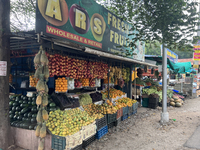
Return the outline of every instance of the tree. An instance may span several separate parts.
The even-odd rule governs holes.
[[[160,43],[157,41],[155,41],[154,44],[148,43],[145,44],[145,55],[153,55],[160,56],[161,54],[161,50]]]
[[[9,120],[9,83],[9,78],[10,58],[10,53],[9,44],[10,24],[10,0],[0,0],[0,6],[2,6],[0,10],[0,61],[6,61],[7,63],[7,72],[6,76],[0,76],[0,101],[0,144],[0,148],[4,150],[7,150],[10,145],[13,144],[13,140],[12,138]]]
[[[25,31],[34,30],[35,28],[35,20],[36,4],[36,0],[11,0],[11,11],[10,9],[11,17],[11,31]]]

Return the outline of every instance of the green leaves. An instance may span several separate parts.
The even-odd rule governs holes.
[[[123,19],[127,21],[133,25],[132,31],[137,30],[138,32],[129,34],[131,35],[135,35],[134,41],[131,42],[135,44],[138,40],[147,42],[148,41],[154,41],[154,40],[158,41],[162,44],[163,43],[167,44],[168,47],[175,46],[181,49],[186,49],[189,47],[184,45],[190,44],[193,35],[197,30],[194,28],[199,24],[198,21],[197,2],[191,2],[183,0],[137,0],[116,0],[111,2],[111,7],[108,8],[117,15],[124,16]],[[130,43],[130,46],[136,46],[134,45]]]

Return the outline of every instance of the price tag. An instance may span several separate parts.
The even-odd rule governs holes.
[[[32,97],[33,96],[33,92],[27,92],[27,96],[26,94],[27,97]]]

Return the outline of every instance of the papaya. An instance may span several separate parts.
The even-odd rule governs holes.
[[[38,138],[40,134],[41,124],[38,124],[36,129],[35,134]]]
[[[172,98],[169,100],[172,102],[174,102],[174,99]]]
[[[174,105],[177,107],[181,107],[181,103],[178,103],[178,102]]]
[[[48,59],[46,55],[44,50],[43,49],[40,57],[40,61],[43,67],[44,66],[47,64],[48,64]]]
[[[45,83],[45,92],[48,93],[49,91],[48,85]]]
[[[40,138],[44,138],[46,135],[46,124],[44,123],[43,122],[42,127],[40,130]]]
[[[42,99],[41,95],[38,95],[36,100],[36,104],[39,105],[41,105],[42,101]]]
[[[174,102],[170,102],[170,105],[175,106],[175,103]]]
[[[41,51],[40,49],[39,51],[34,58],[34,63],[36,66],[40,64]]]
[[[40,80],[39,80],[36,86],[36,89],[39,91],[45,91],[45,85],[44,81]]]
[[[49,68],[46,64],[44,67],[44,75],[45,79],[48,79],[49,77]]]
[[[42,117],[42,112],[41,107],[37,114],[36,119],[38,123],[42,123],[43,119],[42,121],[43,118]]]
[[[42,74],[42,67],[38,67],[36,70],[35,75],[34,73],[34,78],[39,79],[40,74]]]
[[[38,150],[44,150],[44,139],[42,139],[39,141]]]
[[[42,111],[42,116],[45,121],[49,120],[48,119],[48,113],[44,108]]]
[[[42,106],[44,107],[48,105],[48,96],[46,95],[44,95],[42,99]]]

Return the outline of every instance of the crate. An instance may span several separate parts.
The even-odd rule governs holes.
[[[128,114],[131,114],[134,110],[133,104],[131,107],[128,107]]]
[[[64,137],[59,136],[55,135],[52,135],[52,143],[51,148],[54,150],[64,150],[66,145],[66,138]]]
[[[101,129],[97,131],[96,138],[96,139],[100,139],[101,138],[106,134],[108,133],[108,126],[107,125],[101,128]]]
[[[159,98],[157,98],[149,97],[149,103],[158,103],[159,102]]]
[[[115,114],[107,114],[107,124],[109,124],[117,120],[117,113],[113,113]]]
[[[123,108],[122,108],[118,110],[117,113],[117,119],[119,119],[123,114]]]
[[[128,114],[125,114],[127,115],[123,115],[121,118],[121,121],[123,121],[127,119],[128,118]]]
[[[156,109],[158,105],[158,103],[149,103],[148,106],[148,108]]]
[[[56,92],[52,93],[51,97],[57,106],[59,106],[61,110],[64,110],[66,108],[70,108],[74,105],[73,104],[66,95],[65,93],[54,93]]]
[[[130,114],[129,115],[129,116],[133,115],[137,113],[137,109]]]
[[[123,115],[129,114],[128,113],[128,105],[127,107],[123,107]]]
[[[115,125],[116,127],[116,121],[111,123],[110,123],[106,126],[108,126],[108,129],[110,129],[114,127]]]
[[[86,126],[84,126],[83,125],[82,130],[81,133],[82,131],[82,136],[83,140],[84,140],[90,137],[95,134],[96,134],[96,123],[94,120],[94,122]]]
[[[150,98],[142,98],[142,106],[144,107],[148,107],[149,99]]]
[[[87,139],[83,141],[82,148],[84,149],[88,146],[93,142],[96,140],[96,135],[94,135],[92,136]]]
[[[107,123],[106,114],[104,117],[100,119],[96,119],[96,123],[97,129],[98,130],[107,125]]]
[[[82,150],[82,144],[79,145],[69,150]],[[66,149],[65,148],[65,150],[66,150]]]
[[[117,119],[115,123],[115,126],[118,126],[121,122],[121,117]]]

